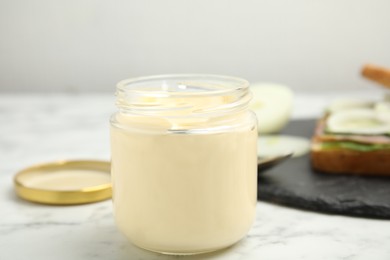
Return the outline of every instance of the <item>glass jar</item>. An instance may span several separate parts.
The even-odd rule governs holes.
[[[247,109],[251,96],[247,80],[232,77],[209,75],[162,75],[125,80],[118,83],[116,92],[119,111],[111,117],[112,176],[114,212],[118,228],[136,245],[142,248],[166,254],[194,254],[212,251],[232,245],[244,237],[254,221],[257,196],[257,124],[255,115]]]

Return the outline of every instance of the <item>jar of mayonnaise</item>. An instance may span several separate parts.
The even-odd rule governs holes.
[[[247,80],[232,77],[211,75],[163,75],[131,79],[118,82],[116,107],[120,110],[111,117],[112,176],[114,212],[118,228],[125,234],[132,243],[142,248],[157,252],[169,254],[194,254],[212,251],[230,246],[244,237],[254,221],[257,196],[257,124],[255,115],[247,109],[251,96]]]

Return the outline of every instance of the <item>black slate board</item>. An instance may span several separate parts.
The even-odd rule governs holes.
[[[345,175],[332,175],[314,172],[311,168],[308,154],[304,156],[290,159],[280,164],[269,170],[259,174],[258,181],[258,199],[288,206],[321,212],[353,216],[390,219],[390,177],[369,177]],[[315,125],[315,120],[298,120],[291,122],[284,130],[282,134],[311,138]]]

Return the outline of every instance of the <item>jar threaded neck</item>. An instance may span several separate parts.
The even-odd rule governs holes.
[[[125,80],[118,83],[116,92],[117,100],[116,105],[122,112],[147,116],[180,117],[189,117],[210,116],[232,112],[246,109],[251,99],[251,95],[249,91],[249,82],[243,79],[232,77],[215,75],[189,74],[178,74],[176,75],[164,75],[145,77]]]

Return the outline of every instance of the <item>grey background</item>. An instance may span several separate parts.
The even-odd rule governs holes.
[[[166,73],[208,73],[233,75],[246,78],[251,81],[272,81],[286,84],[295,89],[310,90],[344,88],[371,88],[370,84],[359,76],[360,67],[368,61],[390,67],[390,1],[386,0],[234,0],[163,0],[10,0],[0,0],[0,91],[38,91],[45,92],[68,91],[74,92],[91,91],[112,91],[119,80],[130,77]]]

